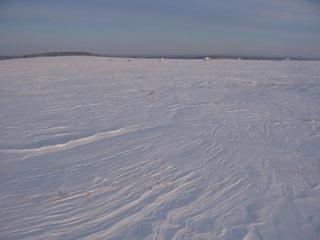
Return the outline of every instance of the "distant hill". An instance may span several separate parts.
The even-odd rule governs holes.
[[[0,56],[0,60],[12,59],[19,58],[26,58],[43,57],[50,57],[67,56],[102,56],[104,55],[95,54],[87,52],[45,52],[47,53],[29,54],[25,55],[7,56]]]

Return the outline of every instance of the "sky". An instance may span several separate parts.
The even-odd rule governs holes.
[[[248,56],[289,57],[320,58],[320,0],[0,0],[0,55],[16,55],[58,51],[84,51],[102,54],[119,55],[237,55]]]

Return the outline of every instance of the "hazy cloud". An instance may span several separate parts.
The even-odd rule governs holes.
[[[16,54],[57,50],[63,51],[78,50],[108,53],[147,54],[216,54],[280,55],[320,57],[320,2],[315,0],[241,0],[165,0],[161,1],[143,0],[93,0],[89,1],[79,0],[1,0],[0,5],[0,54]]]

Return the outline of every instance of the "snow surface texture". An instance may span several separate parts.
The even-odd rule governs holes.
[[[0,112],[1,116],[0,169],[0,239],[120,239],[149,239],[298,240],[320,240],[320,62],[298,62],[217,60],[213,61],[191,60],[134,60],[91,57],[57,57],[50,58],[19,59],[0,62]]]

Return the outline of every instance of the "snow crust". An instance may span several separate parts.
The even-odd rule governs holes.
[[[159,239],[278,240],[320,240],[320,62],[286,61],[187,60],[113,59],[94,57],[56,57],[0,61],[0,239]]]

